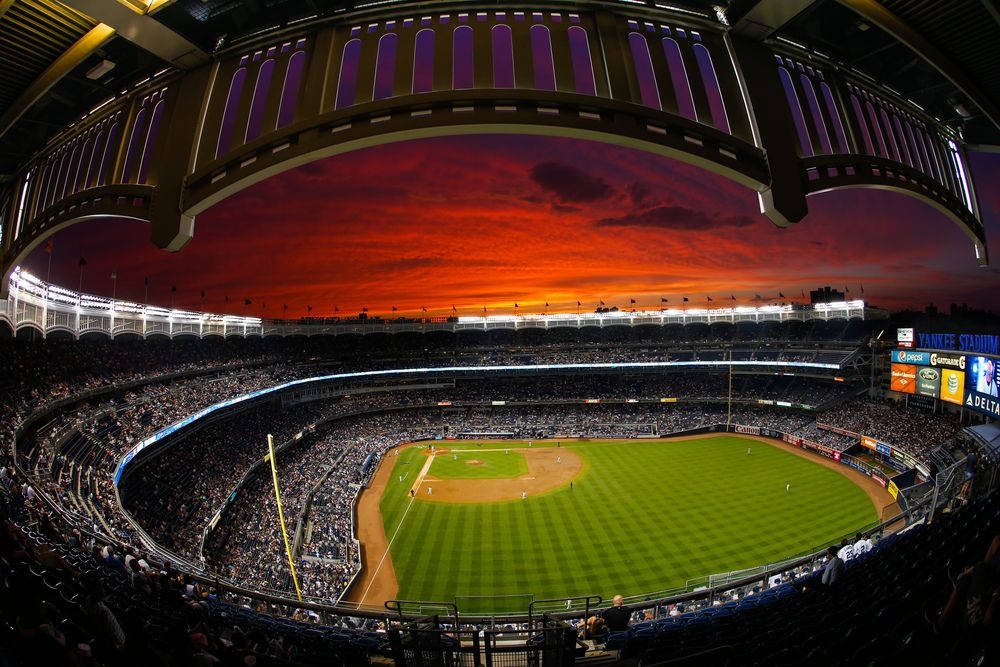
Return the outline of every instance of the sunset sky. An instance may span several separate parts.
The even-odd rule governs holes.
[[[484,304],[494,311],[540,312],[547,300],[551,310],[593,309],[600,299],[611,305],[660,306],[661,295],[674,305],[687,295],[693,305],[704,305],[709,294],[716,301],[754,303],[754,294],[773,299],[779,291],[796,300],[816,286],[831,285],[873,303],[891,309],[957,302],[995,310],[1000,304],[1000,269],[976,267],[971,243],[956,226],[931,207],[902,195],[870,190],[854,190],[809,197],[810,215],[790,229],[779,229],[759,214],[753,192],[696,167],[637,151],[575,140],[516,136],[477,136],[423,140],[375,148],[319,161],[272,178],[226,200],[198,217],[193,240],[178,254],[160,251],[151,244],[146,224],[113,220],[78,224],[54,236],[51,281],[75,289],[79,280],[78,259],[84,256],[83,291],[112,295],[111,271],[117,271],[117,298],[142,300],[146,276],[150,277],[149,302],[180,307],[271,317],[304,315],[309,304],[313,315],[352,314],[367,306],[371,314],[416,313],[425,305],[430,314],[481,314]],[[1000,239],[1000,155],[972,154],[972,168],[991,242]],[[49,256],[38,248],[23,266],[44,279]],[[1000,247],[991,247],[996,265],[1000,266]]]

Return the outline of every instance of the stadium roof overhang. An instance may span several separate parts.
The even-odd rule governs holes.
[[[970,148],[1000,151],[1000,47],[1000,10],[992,0],[949,0],[945,2],[927,2],[920,0],[730,0],[726,15],[735,32],[776,43],[790,42],[826,56],[890,87],[934,116],[961,131]]]
[[[363,11],[370,6],[419,4],[401,0],[320,2],[312,0],[277,3],[217,0],[0,0],[0,131],[0,183],[54,135],[99,103],[166,67],[188,69],[207,61],[212,54],[265,32],[322,22],[350,11]],[[941,120],[961,130],[971,148],[1000,151],[1000,11],[992,0],[951,0],[942,3],[913,0],[688,0],[669,3],[669,7],[717,21],[722,14],[737,33],[774,43],[789,41],[806,46],[893,88]],[[663,2],[627,0],[632,7],[666,8]],[[94,73],[105,61],[115,66],[97,77]],[[419,2],[421,7],[452,2]]]

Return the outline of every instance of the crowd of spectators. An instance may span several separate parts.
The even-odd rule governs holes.
[[[939,446],[952,444],[958,439],[962,426],[958,419],[948,414],[931,414],[908,408],[900,403],[858,399],[841,403],[818,417],[818,422],[860,435],[871,437],[907,452],[926,465],[931,464],[931,452]]]

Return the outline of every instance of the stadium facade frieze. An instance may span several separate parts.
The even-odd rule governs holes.
[[[211,206],[271,176],[326,157],[417,138],[488,133],[534,134],[600,141],[676,159],[716,173],[757,193],[761,213],[782,228],[804,219],[809,195],[852,188],[880,188],[899,192],[932,205],[969,237],[977,263],[988,263],[984,226],[961,132],[875,79],[822,53],[788,41],[760,39],[731,29],[716,12],[631,1],[626,2],[545,2],[545,10],[498,4],[381,2],[255,34],[228,46],[187,70],[168,68],[145,77],[79,116],[0,186],[0,265],[4,279],[53,233],[77,222],[102,217],[149,223],[155,245],[176,252],[193,238],[196,217]]]

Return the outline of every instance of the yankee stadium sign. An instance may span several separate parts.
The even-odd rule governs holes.
[[[917,347],[927,349],[952,350],[996,355],[1000,353],[1000,336],[992,335],[958,334],[950,333],[917,333],[919,343]]]

